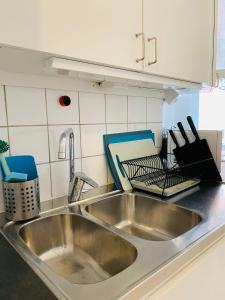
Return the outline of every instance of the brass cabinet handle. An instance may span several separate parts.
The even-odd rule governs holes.
[[[137,58],[136,61],[138,63],[144,60],[145,58],[145,34],[142,32],[140,33],[135,34],[136,39],[137,38],[142,37],[142,56],[141,58]]]
[[[155,47],[155,57],[153,61],[149,61],[148,64],[149,66],[157,63],[158,57],[157,41],[157,38],[155,37],[151,37],[153,38],[148,38],[147,42],[148,41],[150,43],[154,41]]]

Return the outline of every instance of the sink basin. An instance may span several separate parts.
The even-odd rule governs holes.
[[[110,197],[95,203],[89,205],[85,208],[87,212],[97,218],[130,234],[146,240],[157,241],[164,241],[173,239],[181,235],[196,226],[201,221],[201,217],[196,213],[178,206],[164,202],[155,200],[149,197],[142,196],[137,194],[123,194]]]
[[[51,268],[55,272],[63,277],[72,283],[87,284],[96,283],[107,279],[117,274],[132,264],[135,260],[137,256],[136,248],[130,243],[116,234],[95,223],[88,220],[79,215],[69,214],[60,214],[35,220],[25,225],[20,229],[19,234],[29,249]]]

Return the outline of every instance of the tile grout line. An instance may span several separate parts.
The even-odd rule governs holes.
[[[127,113],[127,119],[126,122],[127,120],[126,126],[127,124],[127,132],[128,130],[128,124],[129,116],[128,118],[129,108],[128,110],[129,102],[129,96],[126,96],[127,104],[127,109],[126,107]]]
[[[104,92],[104,102],[105,108],[104,113],[105,111],[105,134],[108,134],[107,119],[107,102],[106,95]],[[106,166],[107,181],[106,179],[107,183],[108,185],[109,179],[108,169]]]
[[[6,89],[5,85],[3,85],[3,89],[4,101],[5,105],[6,121],[6,125],[7,125],[6,127],[8,140],[9,146],[10,144],[10,139],[9,128],[8,124],[9,126],[8,113],[8,109],[6,95]],[[5,210],[5,206],[4,195],[1,200],[2,200],[1,203],[2,201],[1,205],[3,213]],[[9,155],[11,155],[11,146],[9,149]]]
[[[50,185],[51,199],[53,199],[53,191],[52,174],[51,162],[50,145],[50,134],[49,130],[48,113],[47,96],[47,90],[45,87],[45,108],[46,114],[47,128],[48,144],[48,149],[49,163],[50,179],[51,184]]]
[[[148,99],[146,96],[146,129],[147,129],[148,115]]]
[[[60,126],[80,126],[78,125],[85,126],[92,126],[101,125],[122,124],[143,124],[147,122],[111,122],[109,123],[89,123],[77,124],[79,123],[73,124],[60,124],[32,124],[14,125],[0,126],[0,128],[4,128],[8,127],[13,128],[30,127],[42,127],[51,126],[55,127]],[[152,122],[150,121],[146,123],[152,123],[157,124],[164,123],[161,121],[154,121]]]
[[[107,124],[107,103],[106,94],[104,94],[104,100],[105,110],[104,108],[105,116],[105,124]]]
[[[53,126],[63,126],[70,125],[75,126],[79,124],[49,124],[45,123],[47,124],[30,124],[14,125],[13,125],[8,126],[14,128],[21,127],[38,127]]]
[[[80,145],[81,161],[81,170],[83,173],[83,163],[82,156],[83,152],[82,147],[82,133],[80,121],[81,121],[80,110],[80,91],[77,92],[78,98],[78,113],[79,125],[80,141]]]
[[[108,134],[108,124],[110,123],[107,123],[107,94],[104,94],[105,100],[105,132],[106,130],[105,134]],[[107,180],[107,184],[111,183],[110,182],[110,175],[108,166],[106,162],[106,156],[104,152],[105,164],[106,164]]]
[[[106,99],[106,95],[104,92],[104,117],[105,131],[105,135],[107,132],[107,116],[106,118],[107,110],[107,106],[106,101],[107,103]]]
[[[5,109],[6,115],[6,119],[7,127],[6,125],[7,130],[8,142],[10,146],[10,139],[9,124],[8,109],[6,94],[6,87],[4,84],[3,89],[4,97]],[[11,145],[9,149],[9,154],[12,155],[11,149]]]
[[[88,126],[105,125],[119,125],[136,124],[145,124],[146,122],[114,122],[110,123],[104,123],[92,124],[80,124],[80,125],[84,126]],[[30,127],[47,127],[46,123],[45,125],[30,125],[12,126],[0,126],[0,128],[4,129],[5,128],[10,127],[8,128],[13,128]],[[79,124],[57,124],[53,125],[49,124],[48,126],[56,127],[65,126],[79,126]],[[152,121],[154,122],[149,121],[148,124],[163,124],[163,121]]]
[[[69,159],[61,159],[59,160],[55,160],[48,162],[41,162],[35,164],[37,165],[44,165],[54,163],[58,163],[69,162]],[[81,157],[77,157],[79,158],[75,158],[75,162],[76,160],[80,160],[83,158]],[[103,156],[101,155],[95,155],[92,157]],[[88,158],[93,156],[85,156],[87,157],[82,157],[84,158]]]

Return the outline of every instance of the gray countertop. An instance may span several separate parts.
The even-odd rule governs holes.
[[[2,234],[0,230],[0,300],[56,300],[57,298],[49,289],[40,278],[24,260]],[[67,202],[67,197],[63,197],[53,200],[42,203],[42,211],[56,208],[66,204]],[[87,193],[82,196],[84,200],[86,197],[95,196],[96,193],[105,193],[111,192],[115,190],[114,185],[108,185],[110,186],[100,187],[97,192],[95,190],[91,190]],[[4,213],[0,213],[0,227],[4,226],[7,221]]]
[[[171,242],[167,242],[168,246],[166,246],[171,252],[170,259],[154,269],[152,265],[152,267],[155,271],[150,272],[143,276],[137,281],[124,290],[123,294],[120,294],[121,299],[128,299],[132,292],[132,299],[140,299],[150,288],[155,289],[168,279],[166,274],[172,274],[176,272],[195,257],[199,255],[208,247],[225,234],[225,185],[221,184],[207,185],[196,187],[168,199],[163,199],[167,202],[175,203],[180,206],[190,209],[201,215],[203,222],[194,229]],[[30,272],[33,281],[29,290],[33,288],[31,298],[27,298],[23,297],[19,298],[9,298],[11,297],[3,298],[0,293],[0,299],[54,299],[46,287],[45,292],[49,294],[48,298],[40,297],[35,286],[40,286],[40,290],[44,287],[39,278],[29,268],[25,261],[24,263]],[[151,248],[148,248],[153,252],[156,247],[158,254],[162,249],[160,251],[160,245],[156,243],[151,243]],[[4,271],[9,274],[14,272],[14,268],[9,265],[9,270],[5,271],[7,264],[5,267],[0,269],[3,275]],[[111,282],[110,286],[115,288],[118,283],[115,278],[109,282]],[[7,259],[7,251],[1,253],[1,259]],[[94,286],[90,287],[87,285],[85,288],[85,293],[89,288],[92,292],[92,296],[94,291]],[[4,289],[7,289],[9,284],[3,280],[0,285],[4,284]],[[171,256],[173,253],[175,248],[180,250],[174,257]],[[21,259],[12,247],[13,253],[10,255],[14,255]],[[18,283],[18,273],[16,277],[12,276]],[[146,262],[143,261],[143,268],[146,267]],[[107,285],[107,280],[100,285]],[[147,243],[143,241],[143,245],[147,247]],[[150,263],[157,263],[156,259]],[[194,241],[191,243],[187,243],[187,241]],[[12,281],[10,285],[16,284]],[[2,243],[0,239],[0,247]],[[124,276],[122,280],[126,280]],[[132,242],[132,237],[129,238]],[[122,276],[122,273],[117,279]],[[135,245],[135,239],[133,239],[134,243]]]
[[[41,280],[34,272],[29,266],[20,256],[4,237],[0,233],[0,299],[3,300],[55,300],[56,298],[49,290]]]

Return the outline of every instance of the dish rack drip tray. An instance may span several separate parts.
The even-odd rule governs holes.
[[[131,183],[133,187],[137,188],[158,194],[165,196],[170,196],[186,189],[195,185],[199,184],[200,180],[196,178],[191,178],[183,175],[182,172],[183,166],[182,168],[176,167],[169,169],[163,165],[163,163],[159,155],[153,155],[144,157],[127,160],[121,162],[124,171]]]

